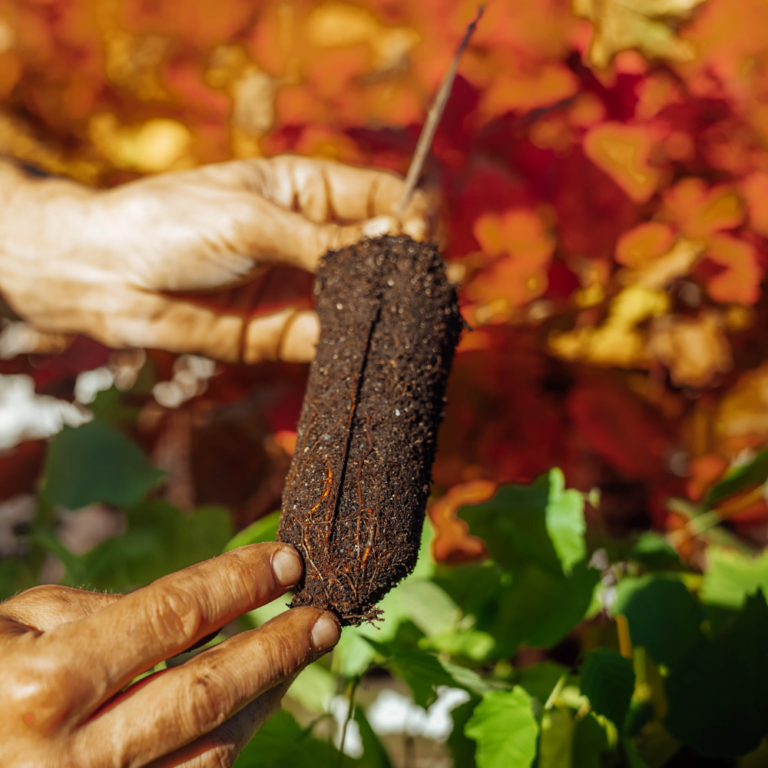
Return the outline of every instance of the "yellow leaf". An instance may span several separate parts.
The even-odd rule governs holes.
[[[325,2],[316,7],[308,17],[305,28],[305,32],[307,39],[310,43],[319,47],[342,47],[366,43],[373,39],[380,30],[380,24],[374,15],[365,9],[355,5],[339,2]]]
[[[648,158],[654,142],[650,131],[646,127],[625,125],[617,122],[607,122],[596,126],[587,133],[584,140],[584,149],[588,157],[606,173],[636,202],[646,202],[655,192],[659,178],[659,172],[649,165]]]
[[[646,334],[637,327],[647,320],[664,314],[669,308],[669,299],[666,293],[634,285],[625,289],[612,300],[606,321],[599,327],[589,326],[562,333],[553,332],[547,341],[553,354],[568,360],[588,362],[595,365],[614,366],[625,368],[647,367],[651,359],[646,348]]]
[[[143,172],[159,172],[182,167],[192,162],[187,154],[191,138],[190,131],[180,122],[168,119],[151,119],[139,126],[120,126],[115,115],[105,113],[92,117],[89,126],[89,133],[94,144],[99,152],[119,168],[133,169]]]
[[[690,17],[692,10],[705,0],[573,0],[572,8],[575,15],[589,20],[593,25],[594,33],[588,54],[589,61],[597,68],[606,68],[618,52],[635,49],[648,59],[665,59],[678,62],[693,61],[696,52],[692,44],[678,38],[675,23]]]
[[[703,387],[710,383],[716,374],[728,372],[732,366],[730,345],[724,333],[720,315],[714,312],[706,312],[697,318],[677,317],[663,317],[652,326],[649,342],[649,348],[652,354],[668,368],[673,382],[679,386]]]

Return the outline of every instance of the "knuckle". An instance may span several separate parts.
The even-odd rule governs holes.
[[[271,633],[266,639],[267,645],[266,650],[272,681],[286,677],[294,672],[300,661],[300,650],[295,642],[290,640],[286,635],[281,632]]]
[[[77,718],[88,693],[88,683],[75,673],[77,665],[74,659],[60,648],[44,644],[38,645],[38,652],[33,654],[26,649],[15,659],[9,659],[10,667],[15,671],[11,679],[6,678],[3,690],[5,699],[11,704],[11,709],[38,733],[51,736],[56,733],[66,724]]]
[[[231,705],[225,688],[218,684],[213,673],[209,672],[200,672],[192,682],[190,689],[189,713],[190,725],[194,732],[200,734],[207,733],[223,723],[228,716]]]
[[[172,646],[187,641],[197,634],[204,620],[203,610],[197,600],[187,592],[175,586],[167,586],[155,589],[152,598],[148,600],[144,610],[146,620],[154,637],[164,646]]]
[[[219,742],[212,749],[205,753],[201,768],[231,768],[234,764],[240,752],[234,744]]]

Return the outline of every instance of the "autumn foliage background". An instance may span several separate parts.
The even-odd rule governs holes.
[[[478,563],[486,547],[456,516],[457,508],[489,499],[501,483],[527,483],[553,467],[562,467],[567,485],[588,494],[586,535],[621,540],[648,529],[664,535],[691,574],[706,572],[712,542],[759,553],[768,538],[768,514],[760,471],[727,494],[707,495],[734,467],[751,464],[768,441],[768,307],[762,285],[768,258],[768,4],[763,0],[543,0],[492,0],[466,53],[428,164],[423,184],[434,196],[443,251],[469,324],[457,354],[434,474],[432,553],[439,564]],[[38,168],[99,186],[217,161],[292,152],[406,171],[432,95],[476,6],[475,0],[361,0],[357,2],[202,0],[0,0],[0,150]],[[186,511],[209,504],[227,507],[237,530],[277,509],[293,444],[307,369],[289,365],[222,366],[198,376],[193,361],[154,351],[116,354],[86,339],[77,339],[66,351],[50,356],[19,356],[1,363],[4,374],[31,374],[39,393],[72,400],[77,374],[97,367],[142,369],[141,387],[130,382],[104,412],[123,407],[122,425],[166,474],[159,496]],[[288,301],[309,304],[309,276],[271,268],[248,287],[216,298],[231,311],[256,314]],[[25,441],[0,458],[0,495],[6,499],[33,491],[45,457],[45,444]]]

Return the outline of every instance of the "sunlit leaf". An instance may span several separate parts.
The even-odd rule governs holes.
[[[768,595],[768,550],[752,556],[720,547],[711,546],[708,550],[708,566],[705,572],[700,595],[702,601],[708,604],[735,609],[740,609],[749,596],[759,589]]]
[[[584,148],[588,157],[620,186],[633,201],[644,202],[650,198],[656,190],[659,179],[659,171],[650,164],[649,159],[654,142],[654,137],[648,128],[624,125],[616,122],[606,122],[592,128],[585,137]]]
[[[566,708],[556,707],[542,715],[539,751],[539,768],[572,768],[572,759],[575,722],[570,710]]]
[[[563,473],[556,468],[547,475],[543,475],[529,486],[503,486],[490,501],[462,509],[460,516],[468,521],[472,532],[482,538],[497,563],[513,571],[529,562],[534,562],[551,572],[569,574],[575,565],[584,558],[586,551],[584,536],[583,496],[574,490],[565,490]]]
[[[517,687],[510,691],[495,691],[486,694],[476,708],[472,717],[465,727],[465,734],[477,742],[476,761],[479,768],[530,768],[536,753],[536,744],[539,727],[532,713],[530,696],[521,688]]]
[[[280,513],[279,511],[270,514],[256,521],[246,528],[235,535],[224,547],[224,551],[228,551],[246,545],[265,542],[272,542],[277,540],[277,531],[279,523]]]
[[[573,0],[573,11],[593,22],[594,32],[589,51],[589,57],[592,64],[600,68],[607,67],[616,54],[627,49],[638,49],[648,58],[660,58],[683,62],[693,60],[696,51],[690,42],[678,38],[670,21],[685,19],[702,0],[676,0],[660,3],[653,0],[635,0],[631,2],[584,0]]]
[[[759,452],[749,461],[730,470],[723,479],[712,487],[705,498],[705,504],[709,507],[713,507],[730,496],[752,486],[764,483],[768,478],[768,449]]]

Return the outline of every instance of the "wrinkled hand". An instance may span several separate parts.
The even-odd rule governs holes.
[[[213,164],[193,171],[153,176],[106,191],[97,191],[63,180],[33,179],[7,165],[0,167],[0,291],[10,307],[39,331],[56,334],[85,333],[112,347],[147,347],[201,354],[228,362],[273,359],[304,361],[312,358],[319,329],[315,313],[290,308],[251,320],[245,328],[241,316],[222,314],[167,294],[176,291],[212,291],[246,282],[267,261],[313,270],[326,250],[350,244],[366,236],[403,232],[422,240],[426,235],[427,200],[417,192],[400,220],[393,213],[403,191],[403,179],[389,172],[291,156]]]
[[[281,543],[247,546],[165,577],[127,596],[100,594],[54,586],[36,587],[0,604],[0,740],[3,768],[104,768],[111,766],[166,768],[200,768],[230,766],[249,739],[276,710],[295,673],[338,641],[339,627],[331,615],[311,608],[293,608],[255,630],[244,632],[198,654],[186,663],[149,677],[119,693],[136,676],[185,649],[243,613],[276,599],[301,577],[301,562],[292,548]]]

